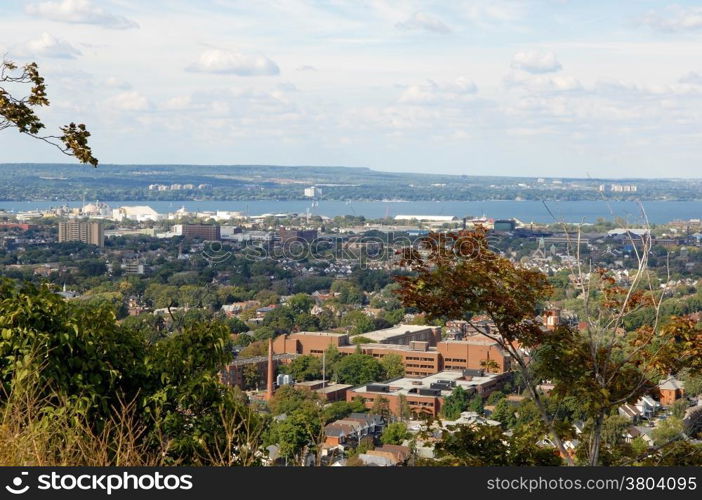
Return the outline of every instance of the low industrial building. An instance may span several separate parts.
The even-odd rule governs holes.
[[[349,384],[331,383],[327,381],[319,380],[310,381],[297,382],[293,385],[297,389],[305,389],[313,391],[320,395],[326,402],[346,401],[346,392],[354,386]]]
[[[385,383],[375,383],[363,385],[352,389],[347,392],[347,401],[351,402],[356,398],[360,398],[366,408],[372,409],[377,399],[384,398],[387,402],[391,412],[399,417],[403,411],[403,405],[414,416],[429,416],[436,417],[441,410],[445,398],[451,394],[455,387],[460,386],[470,394],[477,394],[483,397],[487,396],[492,392],[501,388],[511,377],[511,373],[495,374],[489,374],[482,371],[445,371],[419,379],[405,377]]]
[[[337,347],[349,345],[349,338],[347,334],[343,334],[330,332],[301,332],[297,333],[281,335],[275,338],[273,345],[273,352],[277,354],[290,353],[288,354],[315,355],[321,356],[325,350],[332,346]]]

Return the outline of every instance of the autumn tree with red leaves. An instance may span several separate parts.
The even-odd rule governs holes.
[[[486,230],[480,227],[475,230],[443,233],[431,233],[415,246],[402,249],[399,264],[413,272],[411,276],[397,276],[397,281],[402,285],[397,292],[404,305],[425,312],[430,319],[453,320],[466,320],[475,333],[487,336],[499,344],[519,366],[531,397],[537,406],[543,421],[561,455],[572,464],[572,460],[565,449],[556,424],[548,413],[537,387],[539,381],[534,379],[529,368],[529,350],[540,345],[545,335],[540,324],[535,321],[537,307],[549,297],[551,289],[547,278],[543,273],[518,266],[489,249]],[[487,332],[471,320],[477,314],[488,316],[496,328],[496,333]]]
[[[601,269],[591,270],[576,266],[581,299],[584,303],[582,330],[563,324],[548,330],[535,320],[537,313],[550,297],[551,291],[547,276],[540,272],[516,264],[490,249],[486,229],[430,234],[413,247],[402,249],[399,264],[414,272],[409,276],[396,277],[401,285],[398,293],[404,305],[425,312],[431,319],[466,320],[475,333],[491,338],[501,346],[518,365],[528,390],[555,445],[569,463],[574,464],[562,443],[564,422],[556,422],[546,409],[543,398],[537,388],[542,379],[554,383],[551,397],[575,397],[592,423],[586,450],[589,465],[601,464],[602,428],[605,418],[624,403],[634,403],[642,396],[652,391],[660,378],[683,368],[699,372],[702,367],[702,331],[694,319],[687,317],[661,318],[659,312],[665,293],[654,282],[647,270],[647,257],[650,241],[642,241],[637,254],[638,266],[628,283],[622,285],[610,272]],[[654,322],[629,333],[624,327],[626,318],[643,308],[653,308],[656,312]],[[486,331],[471,320],[476,315],[485,315],[494,323],[496,332]]]

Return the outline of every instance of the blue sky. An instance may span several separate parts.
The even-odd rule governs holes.
[[[93,134],[94,150],[103,163],[157,163],[329,165],[366,166],[377,170],[451,173],[473,175],[520,175],[586,177],[699,177],[702,152],[702,6],[699,2],[532,0],[254,0],[150,0],[3,0],[0,4],[0,51],[19,63],[36,59],[47,80],[52,106],[43,114],[51,127],[73,120],[87,123]],[[0,136],[0,162],[66,161],[56,151],[7,129]]]

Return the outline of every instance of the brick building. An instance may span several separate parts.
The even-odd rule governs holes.
[[[258,373],[259,386],[264,387],[266,378],[268,356],[258,356],[250,358],[235,359],[220,372],[220,380],[225,384],[233,386],[237,386],[242,389],[246,389],[245,371],[247,366],[255,366]],[[273,356],[274,372],[282,364],[290,363],[296,356],[293,354],[278,354]]]
[[[357,348],[364,354],[369,355],[377,359],[381,359],[386,356],[392,354],[400,356],[407,376],[413,376],[420,377],[438,373],[441,369],[442,362],[440,353],[435,350],[429,350],[427,342],[417,341],[412,341],[409,346],[402,345],[373,343],[339,347],[339,352],[343,354],[352,354],[356,352]]]
[[[36,227],[36,226],[26,223],[1,222],[0,222],[0,230],[7,230],[16,229],[20,231],[27,231]]]
[[[273,344],[273,352],[276,354],[288,353],[289,354],[314,355],[321,356],[324,351],[332,345],[338,348],[339,346],[349,345],[349,335],[329,332],[300,332],[276,337]]]
[[[672,405],[676,400],[681,399],[684,395],[684,384],[673,376],[671,376],[659,382],[658,389],[660,397],[660,404],[664,406]]]
[[[509,355],[493,340],[481,335],[475,335],[462,340],[450,341],[442,341],[437,344],[437,350],[442,359],[441,370],[459,370],[466,369],[477,370],[482,368],[499,373],[509,371],[511,366]]]
[[[492,392],[501,388],[511,377],[511,373],[495,374],[489,374],[481,372],[459,371],[444,371],[419,379],[406,377],[391,381],[387,383],[373,383],[354,388],[347,392],[347,401],[351,402],[356,398],[360,398],[366,408],[371,409],[377,399],[382,398],[387,400],[391,412],[398,417],[402,411],[403,400],[406,401],[407,409],[415,416],[424,415],[437,416],[441,410],[445,398],[450,395],[455,387],[460,386],[470,394],[478,394],[485,398]]]
[[[182,224],[182,235],[187,239],[193,239],[195,238],[207,241],[218,241],[221,239],[220,226],[213,224]]]
[[[318,394],[328,402],[346,401],[346,392],[354,386],[347,384],[330,383],[320,380],[315,380],[311,381],[296,382],[293,386],[297,389],[305,389],[313,391]]]
[[[104,246],[104,227],[102,221],[86,221],[70,220],[68,221],[62,221],[58,223],[58,243],[65,242],[77,241],[102,247]]]
[[[509,371],[511,366],[509,357],[496,342],[482,335],[473,335],[463,340],[453,340],[441,341],[439,328],[414,325],[399,325],[395,327],[362,334],[375,342],[355,345],[351,343],[351,338],[346,334],[327,332],[303,332],[279,336],[274,340],[273,351],[277,354],[283,353],[320,356],[331,345],[335,346],[342,355],[349,355],[359,351],[378,359],[392,354],[400,356],[407,377],[421,377],[434,374],[444,370],[477,370],[484,369],[498,373]]]

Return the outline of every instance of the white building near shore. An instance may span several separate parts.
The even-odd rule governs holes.
[[[396,215],[393,220],[400,221],[407,221],[414,220],[422,222],[430,222],[445,223],[456,222],[459,220],[457,216],[443,215]]]
[[[112,219],[116,221],[130,220],[139,222],[152,221],[157,221],[163,218],[162,214],[157,213],[154,209],[148,206],[123,206],[112,210]]]

